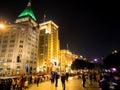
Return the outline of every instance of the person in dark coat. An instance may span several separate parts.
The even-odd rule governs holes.
[[[51,83],[54,83],[55,75],[55,73],[53,72],[51,72],[51,79],[50,77]]]
[[[62,73],[61,78],[61,79],[63,90],[65,90],[65,82],[66,78],[65,73]]]
[[[86,77],[85,78],[85,73],[83,73],[82,76],[82,80],[83,84],[82,82],[83,86],[84,87],[85,87]]]
[[[21,77],[18,84],[19,90],[23,90],[22,89],[24,86],[24,79],[22,75]]]
[[[68,71],[67,73],[66,71],[66,81],[68,81],[69,75]]]
[[[114,82],[112,82],[113,88],[115,90],[120,90],[120,74],[119,73],[115,73],[114,75],[113,73]]]
[[[38,76],[37,76],[37,81],[36,79],[37,87],[39,86],[40,77]]]
[[[0,90],[3,90],[4,84],[2,78],[0,81]]]
[[[58,86],[58,82],[59,76],[57,72],[55,74],[55,87],[57,87]]]
[[[93,76],[91,71],[89,74],[89,77],[90,85],[92,85],[92,78],[93,80],[92,76]]]
[[[100,86],[102,90],[109,90],[108,80],[106,75],[104,74],[106,73],[101,73],[100,78]]]

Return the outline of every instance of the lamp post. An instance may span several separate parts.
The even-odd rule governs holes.
[[[5,25],[0,23],[0,32],[5,26]]]
[[[2,31],[5,27],[6,26],[2,23],[0,23],[0,36],[2,32]]]
[[[4,28],[4,24],[0,24],[0,28]]]

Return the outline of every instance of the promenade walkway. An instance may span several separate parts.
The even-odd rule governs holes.
[[[82,85],[82,80],[81,79],[73,78],[69,78],[69,79],[68,83],[66,80],[66,89],[64,90],[100,90],[99,86],[98,88],[98,83],[94,82],[93,85],[89,85],[89,81],[87,80],[86,84],[86,88],[83,88]],[[37,88],[37,84],[35,84],[31,85],[29,89],[27,90],[63,90],[62,85],[60,79],[58,81],[58,87],[55,87],[55,84],[51,84],[51,82],[49,81],[47,81],[39,83],[39,85]]]

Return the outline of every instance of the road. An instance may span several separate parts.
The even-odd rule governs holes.
[[[66,89],[64,90],[100,90],[100,88],[98,88],[98,83],[93,83],[93,85],[89,85],[88,79],[86,83],[86,88],[84,88],[82,87],[82,83],[81,79],[73,78],[69,78],[69,79],[68,83],[66,80]],[[35,84],[31,85],[28,90],[63,90],[62,85],[60,79],[58,81],[58,87],[55,87],[55,84],[51,84],[51,82],[49,81],[47,81],[39,83],[39,86],[38,86]]]

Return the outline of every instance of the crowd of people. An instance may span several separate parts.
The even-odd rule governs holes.
[[[44,79],[42,78],[44,77],[41,78],[41,75],[33,75],[35,76],[31,75],[19,75],[21,76],[13,77],[4,77],[0,78],[0,90],[23,90],[29,88],[30,84],[36,84],[38,88],[40,82],[44,81],[40,79]],[[65,80],[68,81],[69,74],[67,73],[62,73],[61,75],[56,72],[51,72],[50,77],[46,77],[49,79],[47,80],[51,80],[51,84],[54,84],[55,82],[55,87],[58,87],[58,80],[61,76],[61,80],[63,88],[65,89]]]
[[[40,76],[36,75],[19,75],[19,76],[5,77],[0,77],[0,90],[21,90],[29,88],[30,84],[34,84],[37,83],[37,86],[40,81],[40,77],[39,79]]]
[[[15,77],[4,77],[0,78],[0,90],[23,90],[24,87],[24,89],[28,88],[28,83],[29,85],[28,78],[23,76],[22,74],[21,76],[17,77],[19,76]],[[30,79],[30,78],[29,77],[29,79]]]
[[[86,83],[87,79],[89,82],[89,86],[93,85],[93,81],[94,82],[98,83],[100,89],[103,90],[120,90],[120,73],[116,72],[118,73],[114,72],[115,73],[109,72],[90,72],[92,71],[85,73],[84,71],[82,74],[82,85],[85,89],[86,87]]]
[[[87,72],[82,72],[81,77],[80,75],[82,82],[83,89],[84,88],[86,88],[86,82],[89,82],[89,86],[88,87],[92,86],[93,85],[94,87],[94,81],[96,84],[97,82],[100,89],[101,87],[101,90],[120,90],[120,75],[119,73],[105,72],[100,72],[91,71]],[[26,89],[30,86],[28,85],[35,83],[33,84],[37,84],[37,86],[39,86],[40,80],[40,76],[38,75],[34,76],[34,77],[33,79],[32,75],[27,76],[21,75],[23,76],[17,77],[12,78],[0,79],[0,90],[21,90]],[[60,79],[62,84],[63,90],[65,90],[66,82],[66,81],[70,80],[68,79],[69,77],[69,73],[67,72],[61,72],[60,74],[57,72],[51,72],[49,80],[51,80],[51,84],[54,84],[56,88],[57,86],[58,88],[58,79]]]
[[[100,86],[102,90],[120,90],[120,74],[118,73],[114,73],[102,72],[100,75],[99,82],[99,86]]]
[[[67,72],[61,72],[61,74],[59,74],[56,72],[51,72],[51,79],[50,79],[52,84],[54,84],[55,81],[55,87],[58,87],[58,80],[61,76],[61,81],[63,89],[64,90],[65,90],[65,81],[68,81],[69,75],[69,73]]]

